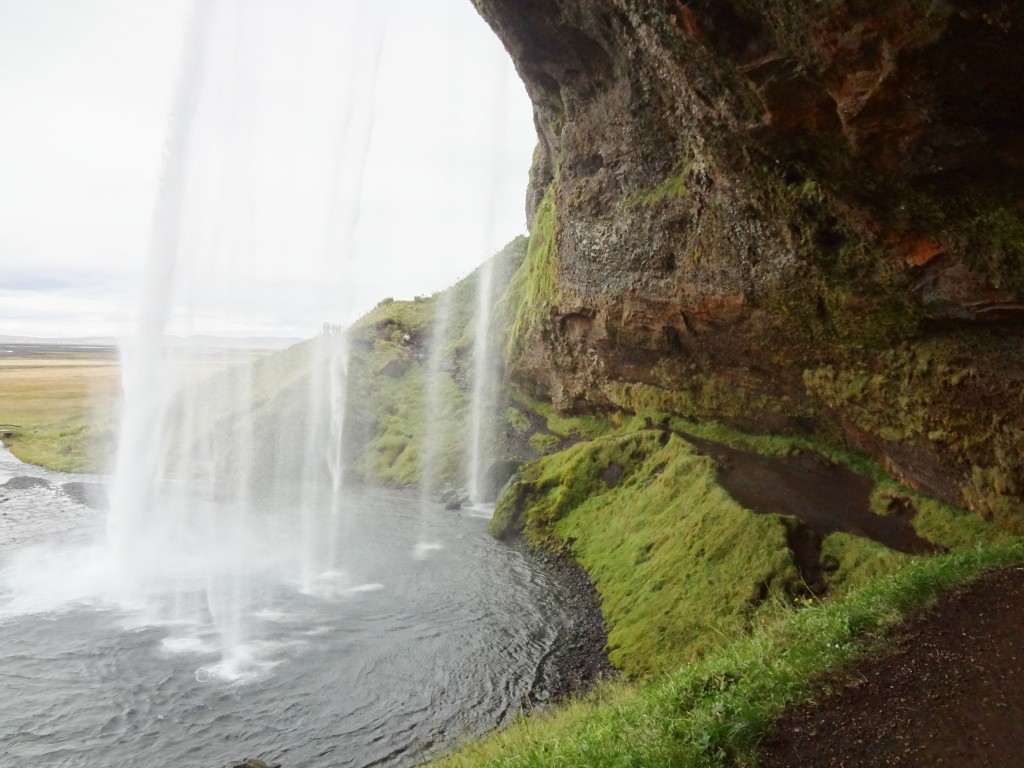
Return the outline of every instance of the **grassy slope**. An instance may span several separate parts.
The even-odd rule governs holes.
[[[673,434],[666,442],[660,430],[643,429],[648,418],[663,419],[662,413],[619,419],[616,432],[582,442],[528,464],[497,510],[492,530],[500,535],[519,526],[538,547],[570,548],[596,581],[609,630],[611,658],[634,680],[606,684],[582,699],[525,717],[487,738],[467,744],[438,764],[448,766],[718,766],[753,764],[753,749],[785,706],[814,695],[824,674],[840,669],[874,646],[879,631],[928,605],[941,592],[971,579],[986,568],[1024,560],[1024,543],[989,523],[899,486],[870,461],[823,445],[788,438],[746,435],[714,425],[698,425],[670,419],[673,427],[774,456],[812,447],[876,480],[871,504],[881,513],[896,495],[910,499],[918,511],[914,524],[920,534],[954,551],[949,556],[911,557],[840,532],[826,537],[822,554],[838,563],[828,576],[830,597],[824,601],[803,598],[778,516],[759,516],[742,509],[716,484],[711,464]],[[614,463],[623,471],[613,488],[606,482],[606,469]]]
[[[631,677],[642,678],[665,673],[749,631],[779,603],[803,602],[808,597],[787,544],[784,517],[755,514],[742,508],[716,482],[714,465],[679,437],[643,427],[650,415],[640,414],[612,434],[579,443],[528,464],[497,509],[491,531],[501,536],[521,526],[530,541],[542,547],[571,549],[597,585],[608,626],[611,660]],[[872,504],[883,511],[893,497],[909,498],[918,510],[914,523],[919,534],[950,550],[964,550],[980,544],[1002,545],[1014,540],[992,524],[899,486],[868,461],[833,451],[832,458],[876,479]],[[835,532],[824,539],[823,554],[832,560],[827,578],[831,596],[843,595],[876,575],[899,567],[913,559],[865,539]],[[792,439],[753,436],[674,420],[678,428],[772,455],[816,446]],[[611,466],[622,474],[612,488],[606,480]]]
[[[411,301],[384,300],[348,330],[348,387],[346,395],[345,437],[350,478],[397,487],[416,485],[427,470],[432,488],[461,479],[472,371],[472,328],[475,317],[478,270],[447,290]],[[320,336],[261,360],[247,368],[226,372],[199,384],[203,406],[196,429],[201,442],[216,442],[220,447],[216,459],[223,473],[230,473],[255,436],[270,438],[255,456],[257,477],[265,478],[306,472],[304,447],[310,443],[309,432],[324,429],[329,416],[328,359],[345,345],[340,337]],[[500,292],[525,254],[525,238],[517,238],[493,259],[494,280]],[[448,319],[439,356],[431,362],[430,348],[440,315],[446,312]],[[243,416],[250,413],[255,417],[251,430]],[[436,394],[437,400],[428,408],[428,392]]]
[[[434,487],[460,480],[465,451],[473,360],[473,333],[480,268],[446,291],[410,302],[384,301],[354,325],[351,334],[350,403],[347,432],[353,444],[353,468],[361,479],[399,486],[417,484],[429,464],[428,484]],[[493,281],[499,295],[525,256],[526,238],[517,238],[492,259]],[[447,312],[447,326],[434,367],[429,359],[431,342],[441,312]],[[438,400],[432,405],[427,403],[427,392],[433,392]],[[427,435],[437,442],[428,448]]]

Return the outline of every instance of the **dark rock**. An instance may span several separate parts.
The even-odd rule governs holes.
[[[260,759],[250,758],[241,763],[233,764],[230,768],[281,768],[281,764],[277,763],[268,763]]]
[[[522,462],[506,459],[500,459],[492,462],[485,470],[482,475],[480,492],[482,501],[493,502],[500,498],[501,492],[511,478],[520,468]]]
[[[618,672],[607,658],[607,633],[598,595],[587,573],[567,551],[559,554],[542,553],[532,549],[532,556],[541,559],[564,591],[567,602],[564,607],[569,623],[554,652],[540,671],[537,682],[523,703],[526,712],[538,704],[558,701],[568,696],[583,693],[600,680],[616,676]],[[519,546],[528,546],[519,538]]]
[[[24,490],[36,487],[52,487],[51,483],[43,479],[29,476],[17,476],[10,479],[0,486],[8,490]]]
[[[61,489],[65,495],[83,505],[102,511],[109,509],[109,498],[103,485],[98,483],[75,481],[62,484]]]
[[[458,510],[471,501],[470,497],[464,488],[457,487],[450,485],[446,485],[437,493],[437,500],[444,505],[446,510]]]

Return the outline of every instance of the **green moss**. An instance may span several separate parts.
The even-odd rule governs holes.
[[[1001,201],[994,201],[976,210],[970,221],[970,231],[974,246],[967,250],[968,262],[974,270],[988,277],[994,287],[1011,291],[1019,297],[1024,297],[1024,218],[1018,201],[1008,204]]]
[[[614,429],[607,419],[599,416],[564,416],[557,413],[552,404],[535,399],[516,389],[512,389],[509,393],[509,397],[524,411],[533,413],[543,418],[547,429],[550,433],[562,437],[577,437],[589,439],[607,434]]]
[[[595,581],[609,627],[610,658],[630,676],[640,677],[664,672],[720,643],[722,638],[746,630],[765,598],[782,595],[786,586],[797,579],[779,518],[755,515],[741,508],[715,481],[715,469],[708,459],[694,455],[689,444],[674,436],[663,445],[660,431],[648,430],[585,442],[528,465],[500,505],[492,531],[521,520],[528,539],[541,546],[556,547],[570,540],[576,557]]]
[[[511,429],[518,433],[526,433],[531,429],[532,425],[530,419],[520,410],[511,406],[506,413],[506,421]]]
[[[847,593],[853,588],[880,574],[893,570],[909,561],[910,556],[891,550],[871,540],[837,531],[825,537],[822,543],[822,562],[825,567],[830,598],[833,599]]]
[[[928,444],[930,449],[972,469],[962,491],[969,507],[987,519],[995,520],[1011,531],[1024,530],[1024,488],[1019,480],[1024,470],[1024,425],[1013,402],[1014,381],[989,372],[998,370],[995,358],[1002,354],[998,346],[989,348],[990,339],[968,336],[961,338],[935,337],[881,352],[871,357],[805,370],[803,379],[808,392],[859,429],[894,443],[912,441]]]
[[[787,544],[783,517],[756,515],[741,508],[718,484],[712,461],[694,454],[689,444],[674,434],[644,427],[652,423],[772,456],[814,449],[876,481],[870,502],[878,514],[889,514],[894,507],[916,509],[913,524],[920,536],[950,551],[984,544],[1001,545],[1015,540],[990,523],[899,486],[874,462],[807,438],[743,434],[719,425],[687,422],[663,412],[647,412],[623,421],[615,434],[580,443],[526,465],[497,509],[490,531],[501,537],[520,529],[536,546],[558,549],[570,541],[572,551],[596,582],[609,628],[610,658],[630,675],[640,677],[665,671],[748,629],[764,608],[801,592],[800,579]],[[821,559],[829,592],[840,596],[878,574],[898,567],[910,558],[865,539],[837,533],[825,537]]]
[[[686,201],[688,197],[686,182],[692,168],[688,163],[677,166],[676,170],[659,184],[652,188],[633,193],[625,198],[624,205],[633,206],[652,207]]]
[[[555,203],[558,183],[556,179],[548,188],[535,216],[525,259],[512,277],[499,305],[509,319],[508,336],[506,342],[506,357],[511,363],[521,357],[543,332],[550,320],[550,314],[558,299],[557,277],[558,269],[557,240],[557,227]]]
[[[707,374],[678,379],[674,388],[660,387],[639,382],[606,381],[601,384],[601,392],[617,407],[633,413],[650,412],[665,412],[692,419],[740,420],[752,413],[777,413],[788,418],[801,414],[801,407],[783,397],[775,397],[755,391],[741,382],[733,381],[725,376]]]
[[[546,433],[534,433],[528,440],[529,445],[537,452],[542,454],[549,453],[555,449],[560,444],[561,440],[558,436]]]

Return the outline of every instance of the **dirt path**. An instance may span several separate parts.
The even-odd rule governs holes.
[[[960,594],[947,596],[925,615],[892,633],[885,642],[886,654],[867,659],[846,675],[830,681],[831,695],[823,694],[818,702],[790,711],[778,723],[776,736],[762,746],[758,763],[759,768],[865,768],[877,766],[978,768],[1024,768],[1024,567],[1014,567],[990,574]]]

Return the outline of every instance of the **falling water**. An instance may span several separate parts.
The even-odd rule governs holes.
[[[348,349],[345,338],[329,321],[323,334],[295,353],[294,366],[304,372],[298,412],[264,413],[268,375],[256,364],[229,369],[199,384],[178,375],[180,353],[168,342],[170,330],[196,334],[212,316],[245,328],[247,276],[265,270],[260,255],[280,262],[297,238],[284,227],[272,233],[265,222],[284,202],[266,195],[255,177],[260,155],[301,150],[302,117],[295,115],[262,125],[261,118],[274,110],[276,93],[263,94],[258,79],[270,67],[263,46],[266,28],[292,22],[276,5],[225,0],[195,3],[154,223],[136,337],[124,353],[124,410],[108,527],[114,584],[122,599],[141,605],[160,619],[216,628],[224,659],[208,673],[235,677],[253,660],[247,623],[274,581],[290,580],[307,595],[332,591],[341,573],[337,541],[344,471],[342,459]],[[316,163],[280,183],[317,184],[324,189],[320,243],[306,248],[318,252],[319,294],[309,301],[328,317],[345,317],[351,311],[353,288],[346,274],[359,218],[359,201],[372,129],[376,72],[383,42],[387,3],[363,4],[347,12],[338,70],[347,76],[332,93],[320,93],[317,115],[331,132],[337,155],[334,163]],[[229,57],[210,57],[209,40],[213,33],[231,42]],[[305,225],[315,212],[297,212],[298,226]],[[229,146],[215,140],[220,134],[232,137]]]
[[[388,9],[387,2],[371,5],[359,4],[346,49],[348,56],[346,71],[360,75],[348,79],[341,95],[342,113],[336,131],[337,141],[324,240],[325,305],[336,307],[342,316],[350,315],[353,301],[352,281],[346,278],[346,270],[354,250],[354,236],[359,219],[363,182],[372,134],[377,76]],[[334,576],[336,563],[336,529],[340,508],[344,469],[342,464],[347,382],[348,338],[337,325],[326,322],[320,342],[315,345],[310,388],[310,406],[306,411],[308,442],[302,518],[303,541],[301,581],[303,592],[313,592],[319,575]],[[322,484],[316,474],[320,468],[325,468],[329,479],[329,507],[328,530],[324,536],[316,517],[316,510],[322,507],[315,496]]]
[[[469,471],[468,490],[472,503],[486,503],[493,500],[483,497],[482,476],[487,459],[486,442],[488,434],[489,419],[494,407],[493,397],[494,375],[490,337],[491,312],[493,304],[493,259],[488,259],[479,269],[474,321],[473,370],[473,385],[470,418],[470,436],[468,462]]]
[[[443,463],[443,453],[449,447],[450,423],[455,415],[449,408],[450,392],[445,391],[450,382],[448,370],[452,363],[448,347],[454,292],[449,290],[441,293],[437,296],[428,344],[427,361],[423,394],[424,430],[419,466],[419,502],[422,509],[426,509],[433,501],[440,488],[438,484],[449,474]],[[429,551],[440,547],[439,542],[427,541],[421,533],[415,547],[414,556],[421,558]]]
[[[153,496],[160,470],[160,450],[163,422],[169,394],[161,374],[164,368],[164,334],[171,310],[170,289],[178,256],[185,176],[191,150],[191,128],[198,101],[204,53],[212,5],[197,4],[186,35],[185,53],[165,158],[165,166],[155,213],[134,344],[123,351],[123,389],[125,398],[118,445],[118,453],[108,526],[114,570],[121,574],[138,573],[151,555],[139,547],[152,523],[155,513]]]
[[[496,364],[491,335],[492,312],[494,304],[494,259],[487,259],[479,269],[474,320],[473,382],[467,457],[467,486],[471,501],[476,504],[487,504],[495,500],[486,496],[483,475],[491,458],[488,440],[493,439],[494,415],[496,404]],[[508,86],[507,79],[499,74],[496,78],[495,103],[491,133],[495,138],[491,153],[491,175],[495,177],[498,160],[498,148],[503,144],[507,131],[506,93]],[[489,236],[496,214],[496,199],[493,190],[486,212],[483,232]]]

